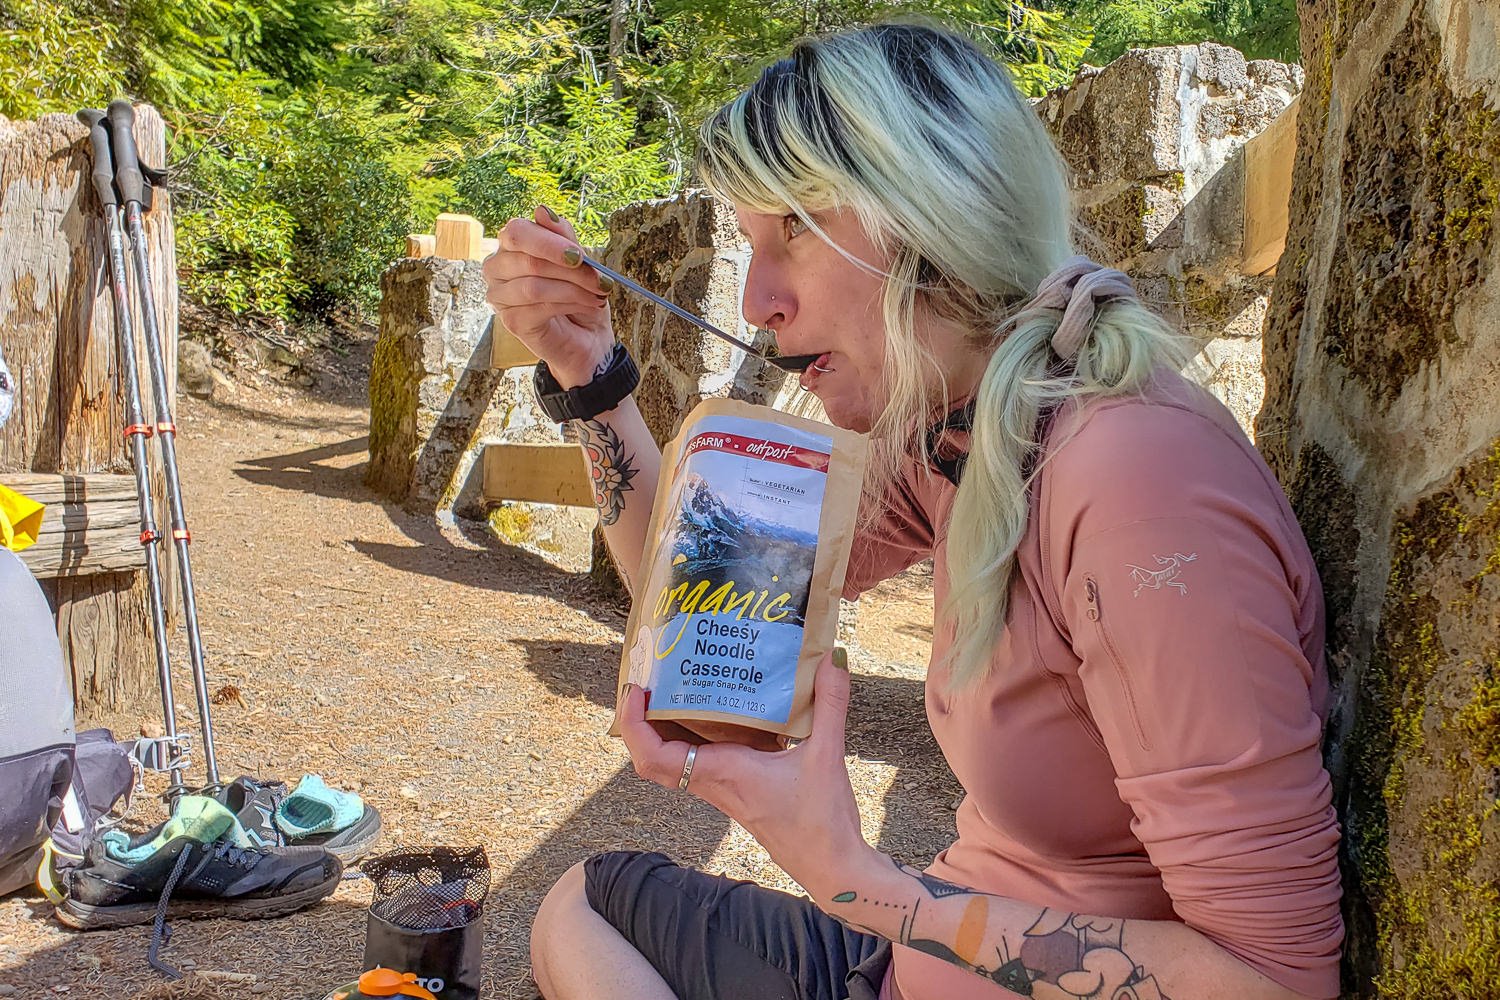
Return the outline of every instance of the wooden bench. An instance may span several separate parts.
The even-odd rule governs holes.
[[[484,448],[482,491],[486,502],[522,501],[586,507],[595,507],[588,468],[578,444],[570,443],[546,443],[542,444],[491,444]],[[534,366],[538,360],[534,354],[500,326],[497,320],[492,326],[491,369],[500,370]]]

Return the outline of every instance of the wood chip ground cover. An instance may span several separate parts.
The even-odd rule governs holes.
[[[359,792],[382,811],[386,826],[380,850],[429,844],[484,845],[492,866],[493,886],[485,907],[485,997],[536,998],[528,970],[527,937],[531,916],[547,889],[567,867],[597,850],[624,847],[658,849],[710,870],[796,890],[747,834],[700,801],[640,781],[608,728],[625,609],[609,603],[586,581],[586,538],[547,556],[503,543],[481,526],[445,528],[382,500],[363,485],[367,423],[363,378],[371,344],[363,340],[323,371],[311,389],[292,389],[246,370],[233,373],[212,402],[181,399],[179,447],[211,691],[223,693],[212,711],[220,772],[296,780],[306,772]],[[318,906],[276,921],[180,921],[164,957],[192,974],[168,984],[144,962],[149,926],[81,935],[61,927],[40,895],[21,893],[0,900],[0,996],[180,1000],[255,997],[313,1000],[358,972],[370,885],[355,878]],[[929,581],[919,570],[889,582],[862,602],[851,658],[855,682],[849,730],[850,770],[869,839],[904,861],[922,864],[950,840],[957,788],[926,728],[920,688],[932,620]],[[137,711],[79,720],[129,736],[161,722],[149,698]],[[180,729],[198,732],[181,634],[174,663]],[[163,819],[160,804],[142,796],[131,815],[137,829]]]

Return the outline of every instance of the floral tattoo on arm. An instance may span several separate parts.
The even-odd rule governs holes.
[[[591,484],[602,524],[607,526],[617,522],[624,506],[624,493],[634,489],[632,482],[638,471],[632,464],[633,456],[626,454],[624,444],[616,432],[609,426],[597,420],[578,421],[583,446],[589,462]]]
[[[1005,937],[991,937],[988,926],[990,896],[945,881],[905,865],[896,866],[919,885],[916,897],[899,900],[872,898],[852,890],[834,895],[835,916],[850,926],[867,932],[871,929],[858,923],[854,911],[845,916],[836,911],[868,908],[902,911],[901,925],[895,941],[987,978],[1018,996],[1062,1000],[1170,1000],[1159,988],[1154,978],[1123,951],[1125,921],[1046,908],[1023,933],[1013,952]]]

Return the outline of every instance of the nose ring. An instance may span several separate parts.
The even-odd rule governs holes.
[[[823,367],[814,362],[809,366],[815,371],[822,374],[832,373],[833,369]]]

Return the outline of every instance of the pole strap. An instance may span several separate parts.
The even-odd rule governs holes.
[[[179,733],[174,737],[140,737],[129,749],[130,756],[145,770],[163,772],[184,766],[191,750],[191,735]]]

